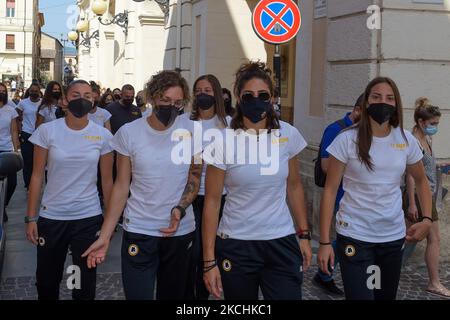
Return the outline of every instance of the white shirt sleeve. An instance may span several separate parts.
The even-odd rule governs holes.
[[[104,112],[104,117],[105,115],[104,119],[105,119],[104,121],[105,123],[110,120],[110,119],[112,116],[110,112],[104,109],[102,109]]]
[[[111,133],[107,130],[105,130],[104,138],[102,147],[101,152],[101,156],[102,156],[109,153],[113,151],[113,149],[110,143],[113,137]]]
[[[24,110],[24,107],[22,105],[22,101],[18,103],[16,107],[18,109],[22,111]]]
[[[203,161],[205,162],[205,165],[211,165],[225,171],[227,167],[225,163],[224,151],[224,147],[223,143],[219,143],[216,139],[215,141],[206,146],[202,154]]]
[[[35,131],[29,139],[30,142],[43,148],[48,149],[49,149],[50,145],[50,141],[49,136],[50,136],[49,131],[49,126],[45,125],[41,125]]]
[[[331,144],[326,150],[326,151],[338,160],[344,163],[345,164],[347,164],[349,157],[347,133],[340,133],[334,140]]]
[[[19,116],[16,110],[14,109],[12,109],[11,114],[11,120],[15,119]]]
[[[420,147],[419,148],[419,143],[415,137],[411,134],[406,133],[406,135],[408,142],[408,144],[407,165],[412,165],[422,160],[423,156],[423,153]]]
[[[290,136],[288,141],[289,145],[288,149],[289,159],[290,159],[296,156],[303,150],[304,150],[307,145],[306,141],[297,129],[297,128],[291,126],[290,131]]]
[[[110,143],[111,148],[121,154],[125,156],[130,156],[131,152],[131,142],[128,138],[128,133],[126,130],[126,125],[122,127],[121,127],[111,140]]]
[[[46,118],[47,112],[45,111],[49,109],[44,108],[40,110],[39,110],[38,114],[45,118]]]

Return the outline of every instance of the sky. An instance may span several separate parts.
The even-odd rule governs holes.
[[[76,4],[76,0],[39,0],[39,6],[40,10],[44,15],[45,20],[45,24],[42,29],[42,31],[60,40],[61,38],[61,32],[66,40],[67,38],[67,34],[70,30],[69,26],[74,24],[78,11]],[[66,46],[70,47],[72,44],[67,41]]]

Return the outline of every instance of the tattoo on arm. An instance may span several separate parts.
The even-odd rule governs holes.
[[[188,181],[182,196],[178,204],[184,208],[189,207],[196,197],[198,193],[200,185],[201,176],[202,170],[202,164],[191,164],[191,168],[190,166]]]

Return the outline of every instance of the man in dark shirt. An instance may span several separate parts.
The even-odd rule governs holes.
[[[105,109],[110,112],[112,116],[110,120],[111,126],[111,130],[113,135],[125,124],[133,121],[142,117],[141,110],[137,106],[133,104],[135,96],[135,91],[132,85],[127,84],[122,87],[122,95],[120,100],[109,104]]]

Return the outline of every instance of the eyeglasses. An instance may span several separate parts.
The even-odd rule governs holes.
[[[258,92],[258,94],[256,98],[253,93],[248,92],[243,94],[241,98],[242,101],[245,102],[250,102],[257,98],[261,100],[266,102],[270,100],[271,99],[271,95],[270,93],[266,91],[261,91],[263,92]]]

